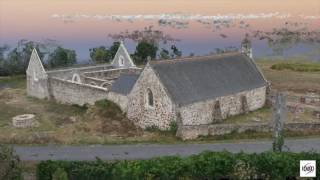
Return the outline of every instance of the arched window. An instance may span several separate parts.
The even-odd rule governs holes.
[[[119,66],[124,66],[124,58],[125,57],[121,56],[119,58]]]
[[[75,73],[74,75],[73,73],[72,82],[78,83],[81,83],[81,80],[79,74]]]
[[[147,89],[147,104],[149,107],[153,107],[154,105],[154,100],[152,91],[149,89]]]
[[[40,79],[37,78],[37,74],[34,70],[33,73],[34,82],[35,80],[36,82]]]

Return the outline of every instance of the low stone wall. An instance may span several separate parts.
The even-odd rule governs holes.
[[[121,73],[140,73],[141,71],[141,69],[139,68],[120,68],[116,69],[111,69],[96,71],[92,71],[83,73],[83,75],[87,77],[91,77],[101,79],[115,79],[119,77]]]
[[[128,97],[124,95],[110,91],[108,94],[108,100],[112,101],[117,104],[119,105],[119,106],[123,112],[127,112],[128,102]]]
[[[96,71],[112,69],[113,67],[109,64],[102,64],[100,65],[96,65],[80,67],[75,67],[62,69],[52,70],[46,71],[49,76],[52,77],[57,77],[61,79],[70,80],[71,80],[72,76],[76,73],[81,74],[90,71]]]
[[[208,136],[223,135],[233,133],[233,132],[240,133],[248,131],[265,132],[271,132],[272,130],[272,125],[268,123],[250,123],[246,124],[214,124],[208,125],[186,126],[181,126],[179,127],[176,135],[184,140],[191,139],[195,139],[200,136]],[[305,130],[320,131],[320,122],[311,122],[309,123],[298,122],[294,123],[287,123],[283,126],[285,130],[294,131],[303,131]]]
[[[87,103],[90,104],[94,104],[97,100],[106,99],[107,99],[108,93],[109,93],[106,89],[85,84],[74,83],[56,78],[49,78],[50,86],[49,90],[51,97],[59,102],[71,104],[74,104],[83,105]]]

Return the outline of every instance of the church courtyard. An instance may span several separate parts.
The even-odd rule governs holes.
[[[50,100],[41,100],[26,96],[25,76],[17,76],[15,77],[1,77],[0,82],[0,142],[11,144],[112,144],[137,143],[180,143],[184,142],[175,136],[175,129],[171,129],[164,131],[151,127],[143,130],[134,126],[125,116],[117,115],[113,118],[104,116],[112,111],[106,112],[102,110],[101,104],[92,105],[87,107],[72,105],[63,105]],[[268,80],[272,82],[272,88],[277,90],[288,91],[288,103],[292,108],[288,108],[288,113],[287,122],[299,123],[302,122],[320,122],[313,113],[315,109],[320,107],[315,105],[301,105],[299,97],[304,96],[303,92],[310,92],[316,94],[320,94],[320,72],[296,72],[288,70],[284,70],[280,71],[271,69],[271,65],[276,62],[270,61],[259,61],[258,59],[257,63],[262,70]],[[239,115],[226,119],[223,124],[271,123],[272,111],[270,107],[263,108],[243,115]],[[209,137],[201,137],[195,140],[185,142],[204,142],[218,140],[231,140],[242,139],[265,138],[271,138],[271,133],[247,131],[239,134],[234,132],[224,135]],[[24,128],[16,128],[12,126],[12,117],[22,114],[35,114],[36,119],[39,123],[38,127]],[[303,133],[299,132],[286,132],[287,136],[319,136],[320,132],[314,131],[309,132],[305,131]],[[299,111],[302,107],[304,109]]]

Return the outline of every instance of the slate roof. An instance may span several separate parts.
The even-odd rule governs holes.
[[[240,53],[228,53],[220,55],[204,56],[173,60],[151,61],[150,64],[173,100],[176,104],[183,105],[189,104],[195,102],[201,101],[232,94],[243,91],[265,86],[266,82],[263,76],[257,68],[253,61],[245,55]]]
[[[125,74],[121,74],[117,80],[113,83],[111,87],[111,91],[121,94],[125,95],[129,94],[135,83],[139,76],[138,74],[130,73],[131,74],[127,73]]]

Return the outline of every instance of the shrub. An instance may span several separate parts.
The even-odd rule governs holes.
[[[148,126],[144,129],[147,131],[152,132],[169,133],[175,135],[177,131],[178,127],[176,122],[175,121],[171,121],[169,125],[169,128],[164,130],[160,129],[159,127],[155,125]]]
[[[68,180],[67,174],[62,168],[58,168],[54,173],[52,179],[55,180]]]
[[[21,168],[20,161],[19,157],[15,154],[12,147],[9,147],[4,145],[0,145],[0,179],[17,180],[23,179],[22,178],[22,172]]]
[[[155,158],[147,160],[140,160],[120,161],[106,162],[99,160],[92,162],[87,162],[47,161],[40,162],[37,168],[37,176],[39,180],[50,180],[53,174],[59,168],[64,169],[68,175],[70,180],[99,179],[221,179],[225,178],[232,179],[272,179],[276,180],[285,179],[293,179],[299,176],[299,160],[316,160],[319,164],[320,160],[320,154],[311,152],[296,153],[286,152],[277,153],[273,152],[266,152],[258,154],[247,154],[242,152],[235,154],[226,152],[204,152],[198,155],[194,155],[184,158],[177,156]],[[318,167],[316,174],[320,175],[320,170]]]
[[[125,117],[120,107],[115,103],[111,101],[107,100],[100,100],[95,102],[95,106],[97,107],[98,113],[100,115],[103,117],[107,117],[113,120],[121,120],[125,118]]]
[[[169,132],[173,133],[171,134],[176,134],[178,127],[178,126],[176,121],[171,121],[169,127],[170,125],[169,130]]]

